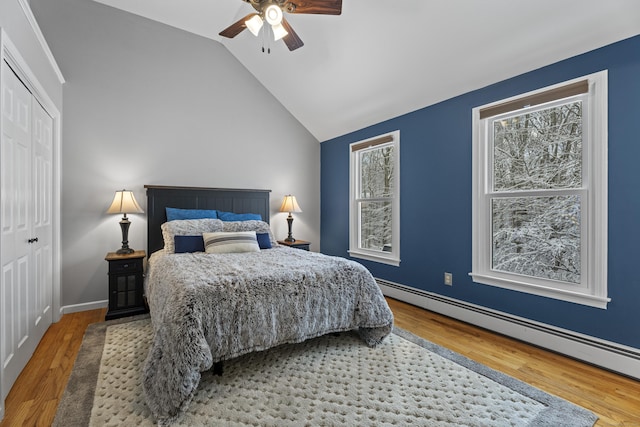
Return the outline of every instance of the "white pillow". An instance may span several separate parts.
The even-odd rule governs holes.
[[[242,231],[238,232],[222,232],[204,233],[203,236],[206,253],[231,253],[254,252],[259,252],[260,250],[255,231]]]
[[[175,246],[174,239],[176,235],[184,236],[191,235],[200,235],[206,232],[214,232],[223,230],[223,221],[216,219],[207,218],[205,219],[177,220],[162,223],[161,227],[164,243],[165,252],[170,253],[175,253]]]

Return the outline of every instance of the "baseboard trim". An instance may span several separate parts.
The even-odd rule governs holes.
[[[72,305],[62,306],[60,309],[60,315],[66,314],[84,311],[91,310],[100,309],[104,308],[108,306],[108,300],[99,300],[101,301],[96,301],[85,303]]]
[[[495,310],[381,279],[376,279],[384,295],[502,334],[544,348],[569,356],[574,358],[640,380],[640,349],[604,340]]]

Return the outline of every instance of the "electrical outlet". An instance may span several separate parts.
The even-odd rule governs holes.
[[[445,272],[444,275],[444,284],[450,286],[452,286],[452,273]]]

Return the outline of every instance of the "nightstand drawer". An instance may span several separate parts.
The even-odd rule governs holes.
[[[142,270],[142,259],[133,259],[131,260],[127,260],[111,261],[109,264],[109,273],[134,273],[137,271]]]

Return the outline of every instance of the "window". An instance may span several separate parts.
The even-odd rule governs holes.
[[[350,149],[351,162],[350,167],[351,184],[350,189],[350,247],[349,252],[350,256],[398,266],[400,261],[399,226],[399,130],[391,133],[351,144]]]
[[[473,256],[471,277],[476,282],[606,309],[607,299],[607,71],[592,75],[492,104],[473,109]]]

